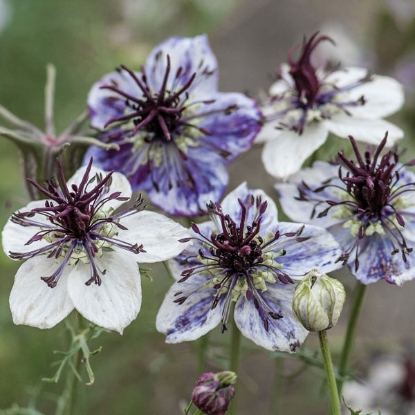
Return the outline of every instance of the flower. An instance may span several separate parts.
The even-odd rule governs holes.
[[[380,156],[387,142],[387,133],[378,147],[369,147],[365,153],[361,154],[353,137],[349,137],[357,160],[349,160],[339,151],[337,161],[332,164],[317,161],[312,168],[307,168],[290,177],[286,183],[276,184],[282,206],[287,215],[294,220],[300,220],[325,227],[335,238],[345,251],[340,259],[347,263],[353,275],[363,284],[369,284],[382,279],[394,284],[401,285],[404,281],[414,279],[415,256],[410,254],[415,244],[415,175],[404,167],[415,165],[415,160],[404,164],[399,163],[399,154],[391,150]]]
[[[205,373],[199,377],[192,393],[192,401],[204,414],[211,415],[225,415],[226,412],[235,393],[234,385],[237,377],[235,373],[230,371],[225,371],[217,373]]]
[[[177,241],[189,234],[184,228],[162,215],[144,211],[141,196],[129,207],[121,211],[115,210],[131,197],[132,191],[127,179],[120,173],[107,173],[92,166],[92,158],[88,165],[78,170],[67,183],[61,166],[58,162],[60,185],[55,181],[47,181],[43,187],[29,179],[31,184],[48,199],[31,202],[23,209],[14,213],[4,228],[2,235],[4,250],[9,257],[16,260],[28,259],[17,271],[10,297],[10,306],[15,324],[24,324],[41,328],[53,327],[67,316],[74,308],[87,319],[102,327],[120,332],[136,318],[141,305],[140,273],[136,262],[157,262],[176,256],[185,247]]]
[[[260,113],[255,102],[242,94],[217,92],[218,72],[216,59],[209,47],[206,35],[193,38],[170,38],[155,48],[151,53],[141,72],[134,72],[125,66],[105,76],[92,87],[88,99],[92,127],[105,131],[101,136],[102,140],[120,145],[120,151],[105,151],[92,147],[86,157],[93,155],[96,163],[104,169],[120,171],[128,177],[134,190],[145,190],[153,204],[173,215],[196,216],[202,214],[206,203],[210,200],[220,200],[229,181],[225,165],[250,147],[260,128]]]
[[[317,269],[313,269],[306,275],[304,279],[297,284],[294,294],[292,304],[294,313],[306,329],[310,331],[320,331],[329,329],[336,325],[345,301],[346,295],[344,287],[341,282],[324,274],[320,273]]]
[[[235,303],[234,320],[243,335],[262,347],[270,350],[295,351],[308,334],[292,313],[291,303],[294,290],[294,281],[317,265],[324,273],[339,267],[335,262],[341,253],[337,243],[324,229],[306,225],[290,223],[278,223],[275,203],[261,190],[249,190],[244,182],[224,199],[222,205],[212,202],[207,206],[212,220],[198,225],[193,224],[191,234],[194,243],[188,247],[176,258],[170,261],[170,266],[177,281],[168,292],[159,311],[156,323],[158,331],[165,333],[167,343],[195,340],[222,323],[222,332],[226,331],[232,303]]]
[[[86,147],[94,145],[107,149],[119,149],[118,145],[114,143],[107,144],[88,136],[89,131],[81,131],[82,125],[87,118],[87,113],[82,114],[75,120],[60,134],[56,134],[54,122],[54,95],[56,71],[54,66],[49,64],[47,68],[47,80],[45,90],[45,132],[29,122],[21,119],[0,105],[0,117],[16,129],[7,128],[0,126],[0,135],[5,137],[15,143],[21,152],[25,176],[40,183],[57,175],[58,171],[55,161],[59,155],[64,162],[65,176],[72,176],[81,163]],[[32,187],[28,181],[27,189],[32,201],[44,197],[33,185]]]
[[[389,77],[368,74],[366,69],[354,67],[341,69],[325,68],[315,68],[311,61],[313,52],[322,41],[334,42],[328,37],[315,33],[309,40],[302,43],[300,56],[294,61],[291,50],[288,58],[289,64],[282,65],[279,72],[280,79],[272,85],[269,93],[270,97],[263,103],[264,126],[257,138],[257,142],[265,142],[262,157],[265,168],[269,174],[277,178],[284,178],[298,171],[305,160],[325,142],[329,132],[344,139],[353,134],[361,141],[371,144],[379,144],[379,138],[385,131],[389,130],[389,144],[393,144],[396,139],[402,138],[403,132],[400,128],[382,119],[398,110],[404,103],[403,87],[396,81]]]

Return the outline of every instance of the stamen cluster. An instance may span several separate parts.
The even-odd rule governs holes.
[[[141,195],[130,208],[118,213],[114,213],[112,208],[105,208],[105,204],[113,200],[125,201],[130,199],[122,196],[120,191],[108,194],[113,172],[108,173],[104,176],[97,174],[90,178],[92,163],[91,159],[79,184],[72,184],[69,188],[64,176],[62,167],[58,160],[59,183],[55,180],[48,180],[43,187],[31,179],[27,179],[37,190],[47,198],[44,207],[35,208],[27,212],[17,212],[11,217],[12,222],[25,227],[34,227],[41,228],[26,242],[26,246],[38,241],[44,240],[49,242],[41,248],[22,253],[16,252],[10,252],[10,258],[21,260],[34,257],[38,255],[45,255],[49,258],[55,258],[59,265],[55,272],[50,276],[40,277],[49,287],[54,288],[66,266],[73,264],[80,260],[86,263],[90,263],[91,277],[84,283],[101,285],[101,277],[107,271],[99,269],[95,263],[94,258],[103,254],[103,248],[109,248],[113,245],[137,254],[141,252],[145,252],[142,245],[133,244],[117,239],[117,229],[128,229],[120,223],[120,219],[145,209]],[[38,214],[42,216],[46,220],[40,220]]]

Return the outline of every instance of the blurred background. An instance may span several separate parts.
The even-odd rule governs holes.
[[[404,83],[407,94],[406,108],[392,120],[406,129],[407,160],[415,157],[415,22],[415,3],[411,0],[331,0],[100,0],[0,0],[0,103],[17,115],[43,128],[44,92],[47,63],[53,63],[57,70],[55,114],[58,133],[85,109],[87,94],[92,84],[121,63],[138,69],[154,46],[172,35],[192,36],[206,32],[219,62],[220,90],[245,92],[254,95],[270,86],[273,72],[286,58],[288,50],[317,30],[332,36],[338,47],[320,48],[321,60],[331,56],[342,60],[345,65],[363,65],[377,73],[396,76]],[[94,385],[81,388],[85,404],[78,414],[138,414],[149,415],[180,414],[180,405],[189,400],[194,382],[199,375],[195,355],[199,342],[167,346],[154,327],[156,313],[164,295],[171,283],[163,268],[152,267],[153,282],[143,278],[143,310],[124,334],[106,333],[92,343],[91,348],[103,345],[102,353],[91,358],[97,380]],[[13,324],[8,305],[8,297],[18,265],[0,252],[0,404],[1,414],[36,414],[17,409],[5,411],[15,403],[23,407],[35,403],[43,414],[55,414],[56,399],[63,387],[63,380],[57,386],[41,382],[41,377],[51,377],[56,369],[54,350],[67,350],[67,337],[63,323],[47,331]],[[275,372],[283,375],[279,382],[281,413],[320,415],[327,413],[327,398],[323,393],[324,372],[311,366],[304,373],[301,359],[289,356],[283,361],[245,340],[237,387],[238,415],[268,414]],[[385,353],[411,353],[414,346],[415,282],[408,282],[401,288],[381,282],[370,287],[359,326],[358,339],[353,360],[357,376],[363,376],[373,356]],[[12,212],[27,203],[17,148],[0,136],[0,227],[4,225]],[[260,160],[260,148],[254,148],[229,167],[231,177],[230,190],[246,179],[250,188],[260,187],[275,198],[274,180],[267,175]],[[208,369],[215,371],[225,368],[229,334],[220,335],[219,328],[209,336]],[[330,332],[334,354],[340,349],[348,303],[338,326]],[[339,276],[350,293],[355,281],[345,272]],[[316,351],[316,336],[310,335],[305,347]]]

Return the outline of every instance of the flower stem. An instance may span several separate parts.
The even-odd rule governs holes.
[[[198,362],[198,374],[203,374],[206,368],[206,354],[209,342],[208,335],[209,334],[206,334],[200,338],[198,344],[198,356],[197,354]]]
[[[229,366],[229,370],[233,372],[238,373],[239,362],[241,349],[241,333],[234,320],[232,318],[232,331],[231,336],[230,353]],[[230,406],[228,414],[232,415],[236,414],[236,399],[234,399]]]
[[[366,286],[358,282],[354,291],[353,296],[353,301],[352,305],[344,342],[340,357],[338,368],[338,372],[339,378],[337,383],[337,387],[340,395],[341,395],[342,388],[344,380],[344,376],[346,375],[349,361],[351,354],[353,346],[358,322],[366,290]]]
[[[328,343],[327,330],[318,331],[321,352],[323,357],[324,365],[325,370],[330,393],[331,406],[332,410],[331,415],[341,415],[341,409],[339,396],[337,388],[335,376],[332,361]]]

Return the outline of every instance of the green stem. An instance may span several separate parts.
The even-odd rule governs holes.
[[[354,291],[353,296],[353,302],[351,308],[347,329],[343,346],[340,357],[338,368],[338,373],[339,377],[338,379],[337,386],[340,396],[341,393],[345,375],[347,374],[348,366],[353,346],[360,314],[366,290],[366,286],[358,282]]]
[[[339,396],[337,388],[336,381],[330,352],[328,342],[327,334],[326,329],[322,331],[318,332],[321,352],[323,357],[324,365],[325,370],[330,393],[331,406],[332,410],[332,415],[341,415],[341,409]]]
[[[229,370],[234,372],[237,374],[238,372],[239,362],[241,351],[241,333],[233,318],[232,321],[232,331],[231,336],[230,353],[229,366]],[[232,415],[236,414],[236,399],[234,399],[231,404],[229,410],[228,415]]]

